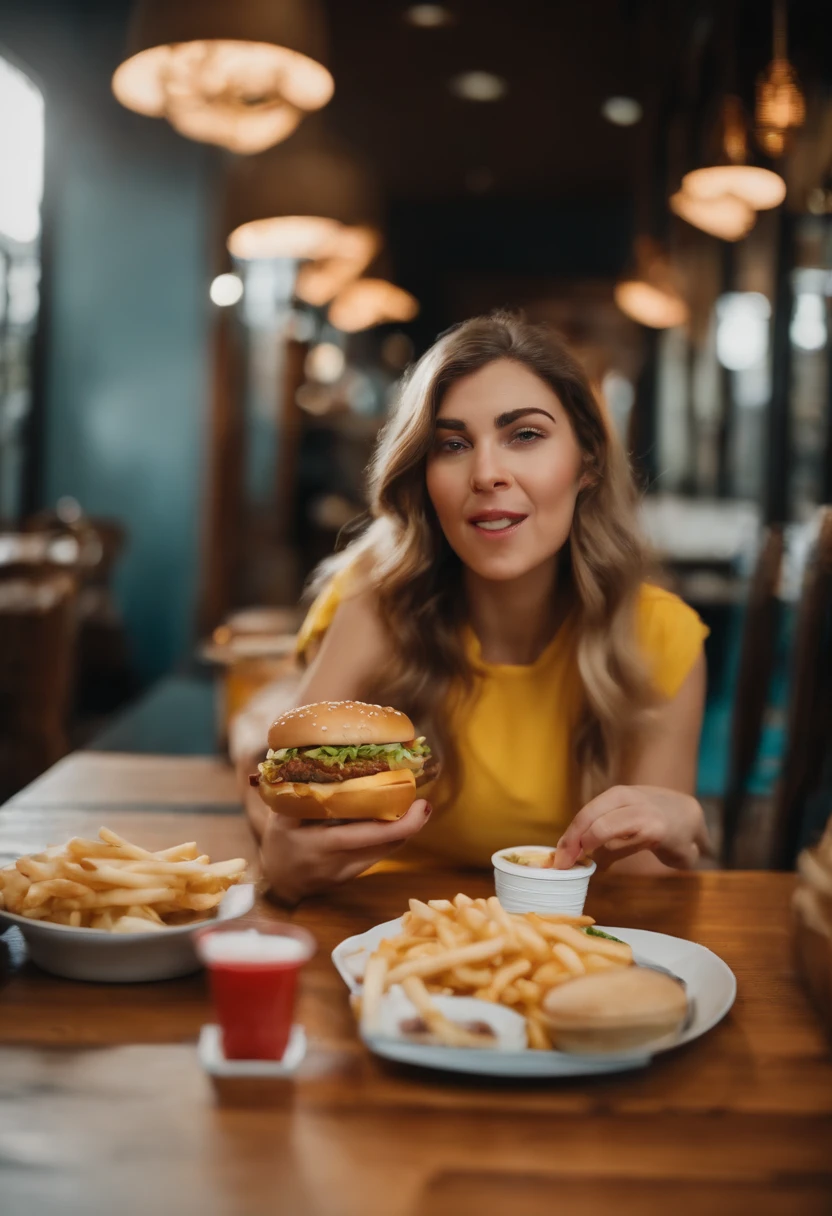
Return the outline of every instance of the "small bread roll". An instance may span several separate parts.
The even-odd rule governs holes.
[[[683,984],[664,974],[647,968],[632,966],[583,976],[552,989],[544,999],[542,1006],[556,1049],[579,1054],[605,1053],[627,1051],[679,1033],[687,1017],[688,1001]]]

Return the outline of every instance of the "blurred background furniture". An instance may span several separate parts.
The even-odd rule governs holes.
[[[728,779],[724,796],[721,801],[721,834],[720,853],[722,864],[727,867],[734,865],[737,828],[748,794],[747,785],[758,752],[774,664],[782,612],[778,596],[784,545],[783,529],[775,524],[765,532],[754,572],[748,590],[732,709]]]
[[[794,925],[797,963],[803,979],[824,1022],[832,1043],[832,818],[830,818],[823,836],[815,848],[805,850],[798,856],[797,865],[800,881],[793,898]]]
[[[71,499],[63,499],[56,508],[36,513],[24,522],[25,533],[38,537],[48,552],[70,553],[74,549],[74,564],[79,581],[77,650],[74,711],[79,720],[100,718],[122,706],[138,692],[138,682],[130,659],[124,622],[113,593],[112,582],[116,565],[127,544],[127,530],[118,520],[84,516],[79,504]]]
[[[69,751],[68,722],[75,662],[77,582],[72,572],[33,571],[0,578],[0,801],[10,796]]]
[[[825,822],[832,807],[832,618],[832,506],[823,509],[815,548],[807,563],[797,618],[792,675],[793,681],[789,701],[787,742],[774,810],[771,862],[775,869],[792,869],[804,835],[813,826],[806,821],[811,814],[815,820],[825,804],[827,813],[820,822]]]

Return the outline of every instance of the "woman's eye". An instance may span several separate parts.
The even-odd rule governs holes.
[[[458,438],[449,438],[440,443],[437,450],[442,453],[455,453],[464,450],[465,446],[464,441]]]
[[[524,427],[513,433],[512,441],[517,440],[524,443],[533,441],[539,438],[545,438],[544,432],[531,427]]]

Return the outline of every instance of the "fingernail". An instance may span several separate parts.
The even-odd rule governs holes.
[[[424,815],[427,819],[431,814],[433,809],[430,803],[425,802],[424,811]]]

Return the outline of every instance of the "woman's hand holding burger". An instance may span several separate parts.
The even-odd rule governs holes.
[[[261,863],[263,872],[273,893],[283,902],[293,905],[301,899],[356,877],[375,863],[389,856],[425,825],[431,813],[429,803],[418,798],[400,819],[390,822],[366,820],[334,825],[310,825],[293,817],[274,812],[268,815],[261,846]]]
[[[261,860],[264,873],[274,893],[288,904],[356,876],[391,853],[425,825],[431,809],[426,802],[415,797],[416,786],[429,780],[435,764],[425,738],[416,738],[413,724],[405,714],[390,708],[353,701],[333,701],[302,705],[280,716],[269,728],[267,757],[251,780],[260,801],[260,815],[249,815],[261,840]]]

